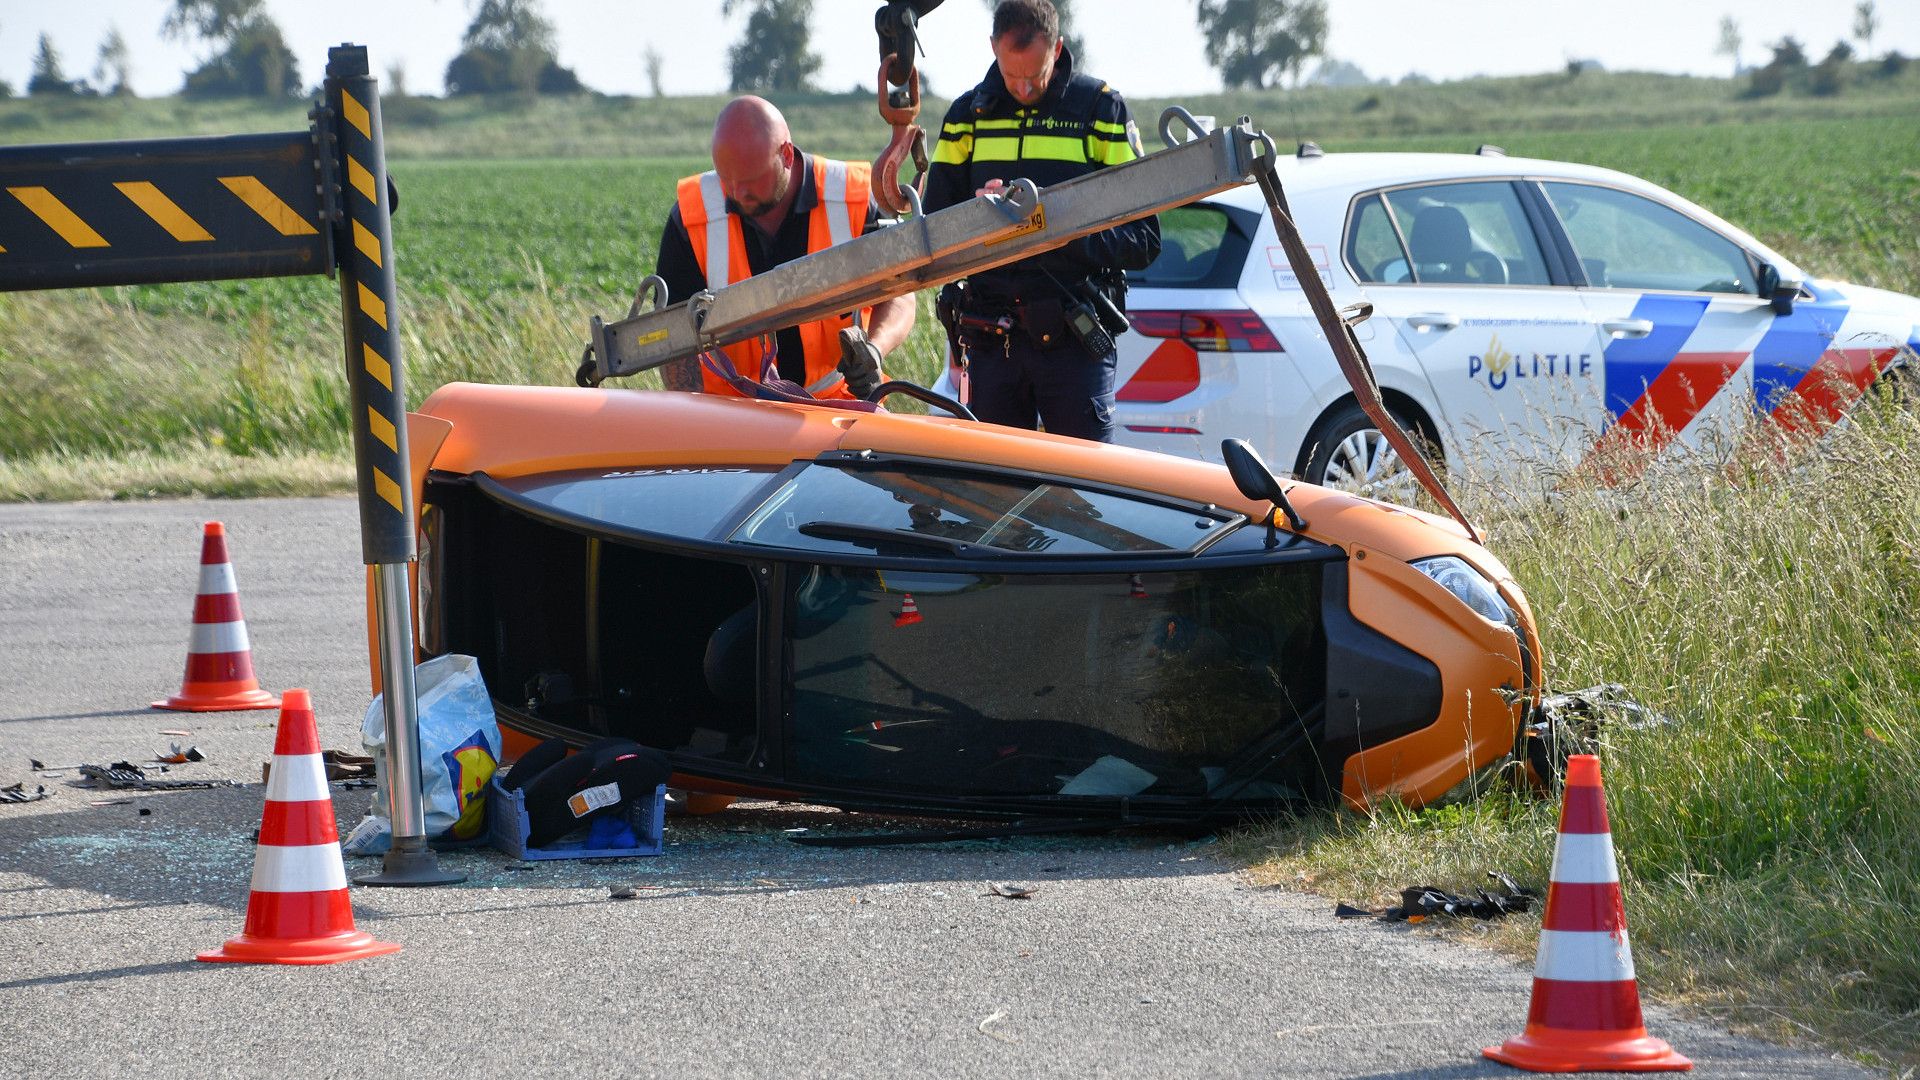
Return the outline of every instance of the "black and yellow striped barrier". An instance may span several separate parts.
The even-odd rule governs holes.
[[[0,148],[0,288],[8,290],[315,274],[329,272],[329,237],[324,233],[314,139],[309,131],[279,134]]]

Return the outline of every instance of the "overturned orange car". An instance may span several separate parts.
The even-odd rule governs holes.
[[[1280,485],[1243,447],[1235,475],[1216,465],[948,418],[663,392],[448,384],[409,419],[414,472],[422,503],[416,609],[421,652],[477,656],[509,740],[622,736],[666,752],[688,790],[777,796],[851,808],[1204,823],[1343,799],[1357,806],[1390,794],[1422,804],[1511,757],[1538,697],[1540,649],[1527,605],[1506,568],[1455,522],[1305,484]]]

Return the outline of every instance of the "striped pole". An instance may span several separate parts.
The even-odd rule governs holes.
[[[309,965],[331,963],[398,952],[401,945],[379,941],[355,928],[341,851],[310,696],[304,688],[287,690],[277,733],[243,932],[217,949],[198,953],[200,961]]]
[[[222,522],[213,521],[204,524],[199,578],[185,673],[180,691],[166,700],[151,703],[156,708],[189,711],[219,711],[275,708],[281,699],[261,689],[253,671],[249,637],[242,613]]]
[[[1568,760],[1563,808],[1554,857],[1526,1029],[1522,1035],[1483,1050],[1485,1057],[1536,1072],[1617,1071],[1684,1071],[1693,1064],[1661,1040],[1650,1037],[1644,1027],[1597,756],[1577,754]]]
[[[404,365],[391,226],[392,216],[378,88],[364,46],[342,45],[329,50],[324,88],[326,117],[317,127],[328,182],[340,184],[342,214],[332,225],[333,247],[337,254],[361,516],[363,560],[372,570],[385,731],[384,771],[388,785],[392,840],[380,873],[357,878],[357,884],[419,886],[460,882],[465,876],[441,871],[426,837],[421,768],[408,566],[416,560],[416,523],[405,412]]]

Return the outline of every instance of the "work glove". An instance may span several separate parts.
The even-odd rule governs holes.
[[[864,400],[884,381],[881,369],[882,354],[859,327],[848,327],[839,332],[842,356],[837,366],[850,392],[857,398]]]

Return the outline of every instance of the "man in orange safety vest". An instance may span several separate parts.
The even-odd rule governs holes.
[[[760,97],[746,96],[732,100],[717,116],[712,139],[713,170],[681,179],[660,240],[656,273],[666,281],[669,301],[677,303],[704,289],[722,287],[860,235],[875,226],[878,214],[872,199],[869,163],[836,161],[804,153],[793,144],[787,124],[778,109]],[[865,318],[865,336],[872,349],[842,344],[840,331],[853,325],[851,312],[780,330],[775,336],[777,374],[817,397],[859,397],[881,381],[877,362],[906,338],[914,323],[915,301],[911,294],[874,305]],[[691,357],[660,368],[665,388],[740,396],[739,389]],[[738,373],[759,380],[766,362],[762,343],[755,339],[724,348]],[[859,349],[869,362],[851,363],[845,376],[839,367],[843,356]]]

